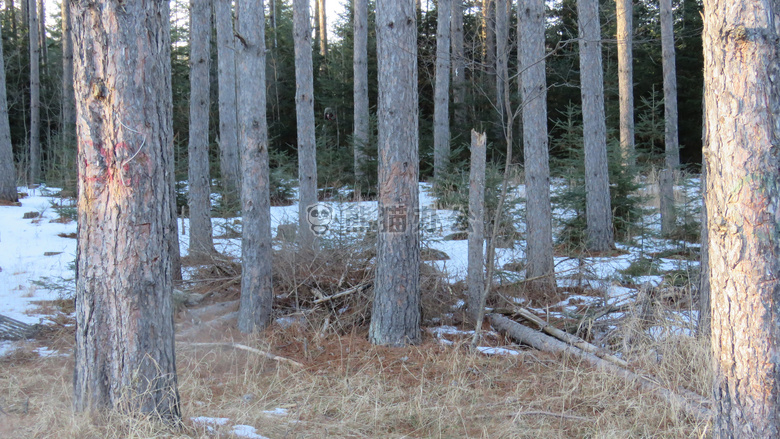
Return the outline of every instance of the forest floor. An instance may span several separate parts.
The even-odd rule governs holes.
[[[216,437],[257,438],[309,437],[365,438],[437,437],[556,438],[709,437],[709,425],[634,382],[594,367],[573,356],[545,353],[518,345],[486,324],[477,350],[469,349],[473,329],[464,322],[466,243],[457,231],[457,212],[435,208],[428,186],[421,184],[420,205],[432,207],[421,212],[422,246],[423,342],[410,348],[374,347],[367,342],[373,258],[372,220],[376,215],[376,202],[352,202],[349,195],[324,201],[334,213],[317,255],[301,255],[278,226],[296,221],[297,205],[273,207],[275,320],[269,330],[251,337],[233,330],[239,290],[240,218],[214,218],[216,255],[210,260],[193,261],[187,255],[187,234],[181,236],[185,280],[175,292],[178,378],[185,422],[181,429],[172,431],[147,420],[74,414],[71,410],[75,239],[76,229],[73,200],[58,198],[56,188],[29,190],[19,206],[0,206],[0,314],[28,323],[42,323],[46,328],[33,340],[0,343],[0,438]],[[574,332],[628,361],[630,369],[673,391],[685,388],[708,397],[712,375],[707,345],[695,337],[697,320],[698,244],[658,237],[657,195],[647,188],[645,227],[611,255],[573,256],[559,249],[556,259],[557,293],[542,295],[523,287],[524,243],[519,239],[512,248],[498,249],[496,291],[487,305],[506,314],[519,304],[555,326]],[[699,202],[697,178],[687,178],[675,188],[681,212]],[[516,230],[523,236],[522,211],[513,211]],[[557,209],[557,218],[573,214]],[[24,218],[26,212],[38,213],[36,218]],[[521,185],[513,195],[523,197]]]

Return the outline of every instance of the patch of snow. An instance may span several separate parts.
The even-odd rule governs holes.
[[[264,410],[261,412],[268,415],[281,416],[287,416],[289,413],[287,408],[284,408],[278,407],[271,410]]]
[[[492,347],[478,346],[476,349],[480,352],[486,355],[506,355],[513,356],[520,355],[518,351],[497,347]]]
[[[252,439],[270,439],[257,433],[256,428],[248,425],[242,425],[234,425],[231,431],[233,435],[243,438]]]
[[[205,425],[216,425],[221,426],[226,424],[231,418],[208,417],[204,416],[199,416],[197,417],[191,417],[190,419],[194,424]]]

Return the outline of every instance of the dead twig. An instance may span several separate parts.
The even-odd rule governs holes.
[[[317,304],[323,303],[329,301],[352,294],[356,292],[359,292],[370,286],[370,282],[365,282],[343,291],[330,296],[321,297],[313,301],[312,303]]]
[[[274,361],[286,363],[299,368],[304,368],[303,364],[288,358],[283,357],[238,343],[231,343],[227,342],[223,343],[219,342],[179,342],[180,345],[195,347],[228,347],[247,351],[259,355],[263,356]]]

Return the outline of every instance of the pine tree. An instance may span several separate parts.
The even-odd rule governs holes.
[[[438,7],[436,47],[436,73],[434,101],[434,185],[442,176],[448,166],[450,151],[449,102],[450,68],[450,30],[451,0],[439,0]]]

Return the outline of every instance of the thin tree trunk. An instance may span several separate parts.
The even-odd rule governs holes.
[[[436,70],[434,102],[434,184],[438,185],[445,173],[449,162],[450,148],[449,103],[450,68],[450,28],[451,0],[439,0],[438,4],[437,31]]]
[[[31,122],[30,123],[30,169],[28,179],[28,185],[34,185],[40,183],[41,163],[40,130],[40,75],[39,52],[38,23],[38,18],[36,10],[36,0],[27,0],[28,9],[28,16],[30,75]]]
[[[678,169],[680,164],[678,136],[677,87],[673,21],[671,0],[660,0],[660,16],[662,39],[662,57],[664,84],[665,131],[665,164],[667,168],[673,171]]]
[[[75,145],[75,126],[76,122],[75,111],[75,102],[73,84],[73,56],[72,29],[70,9],[70,3],[66,0],[62,3],[62,16],[61,20],[62,28],[62,56],[63,62],[61,112],[62,147],[69,148]]]
[[[379,132],[379,194],[380,230],[378,234],[375,292],[368,339],[375,344],[397,346],[420,343],[420,301],[419,278],[420,251],[416,218],[418,206],[418,105],[417,82],[417,37],[416,14],[414,0],[377,0],[377,33],[379,96],[378,126]]]
[[[705,125],[707,129],[705,151],[707,179],[706,191],[711,295],[711,341],[713,352],[715,413],[713,436],[717,438],[769,438],[780,437],[780,302],[780,233],[780,175],[777,171],[777,142],[780,124],[780,86],[776,80],[780,75],[780,50],[777,25],[780,21],[780,4],[764,0],[756,1],[704,0]]]
[[[508,64],[509,50],[509,15],[512,11],[508,10],[509,4],[509,0],[493,0],[495,7],[495,24],[496,58],[496,106],[498,110],[500,125],[504,131],[506,128],[506,117],[510,113],[510,109],[506,104],[504,90],[509,84]]]
[[[466,122],[466,105],[465,101],[466,89],[466,68],[464,46],[463,13],[463,0],[452,0],[451,34],[452,46],[451,50],[452,64],[453,113],[454,119],[456,126],[462,127]]]
[[[21,8],[21,28],[22,36],[24,35],[24,31],[29,25],[29,15],[28,11],[29,7],[29,2],[33,0],[20,0]]]
[[[624,166],[633,166],[634,162],[635,136],[634,123],[633,67],[633,57],[632,53],[633,45],[633,7],[632,0],[616,0],[617,22],[618,79],[619,85],[620,131],[620,145]]]
[[[484,204],[485,182],[486,150],[486,137],[484,133],[478,133],[472,129],[471,136],[471,154],[469,188],[469,223],[468,246],[468,310],[470,318],[475,322],[479,318],[482,294],[485,290],[485,271],[484,250],[485,246],[484,225]]]
[[[328,55],[327,25],[326,0],[316,0],[318,5],[319,12],[318,19],[319,27],[318,25],[319,39],[319,47],[320,55],[325,59],[327,59]]]
[[[580,47],[580,66],[586,178],[586,197],[587,247],[589,251],[602,252],[614,248],[614,238],[612,224],[607,154],[602,61],[598,0],[577,0]]]
[[[269,182],[268,133],[266,117],[266,92],[264,23],[263,0],[237,0],[237,39],[238,119],[242,172],[242,264],[241,297],[238,319],[238,329],[245,333],[265,329],[270,322],[273,302],[272,265]]]
[[[74,380],[74,407],[80,411],[110,408],[157,416],[177,424],[181,417],[176,373],[172,303],[171,257],[168,246],[176,229],[171,208],[172,114],[169,13],[168,2],[148,2],[106,3],[97,10],[93,4],[72,2],[74,46],[77,50],[74,84],[78,107],[79,169],[79,205],[76,295],[76,334]]]
[[[296,108],[298,159],[299,197],[299,230],[298,234],[301,246],[308,249],[312,246],[314,235],[309,228],[307,208],[317,202],[317,178],[314,97],[311,28],[309,0],[294,0],[293,4],[294,28],[294,40],[296,88]]]
[[[44,67],[45,70],[48,66],[48,51],[46,34],[45,19],[45,0],[39,0],[38,6],[39,16],[38,24],[39,30],[39,43],[41,59],[41,63]]]
[[[666,168],[660,171],[659,176],[659,195],[661,226],[661,234],[666,237],[670,237],[676,228],[674,197],[674,190],[673,186],[674,180],[673,171]]]
[[[11,202],[18,202],[18,193],[16,185],[16,171],[14,162],[13,151],[11,140],[6,91],[6,79],[2,47],[0,43],[0,201]]]
[[[223,196],[227,205],[232,205],[240,199],[240,165],[237,135],[236,88],[236,67],[235,60],[236,40],[234,36],[233,20],[231,6],[232,0],[214,0],[214,14],[216,30],[218,59],[219,129],[220,162]]]
[[[364,175],[363,164],[366,158],[365,149],[368,145],[369,139],[370,121],[368,87],[367,45],[368,37],[368,9],[367,0],[354,0],[354,45],[353,66],[354,132],[353,136],[354,142],[354,170],[356,182],[360,184]]]
[[[190,0],[190,86],[189,161],[189,199],[190,236],[189,251],[192,257],[208,257],[215,252],[212,237],[209,164],[209,131],[210,85],[209,71],[211,24],[211,7],[210,0]]]
[[[482,0],[481,10],[482,14],[483,49],[483,57],[482,61],[487,75],[491,76],[495,75],[496,50],[495,29],[495,0]]]
[[[526,278],[535,279],[530,286],[545,291],[552,291],[555,285],[554,272],[551,203],[550,198],[550,179],[547,124],[547,93],[545,69],[545,27],[544,0],[533,0],[525,3],[525,7],[518,8],[518,38],[521,42],[518,50],[521,73],[519,77],[522,103],[523,133],[527,203],[527,255]]]

